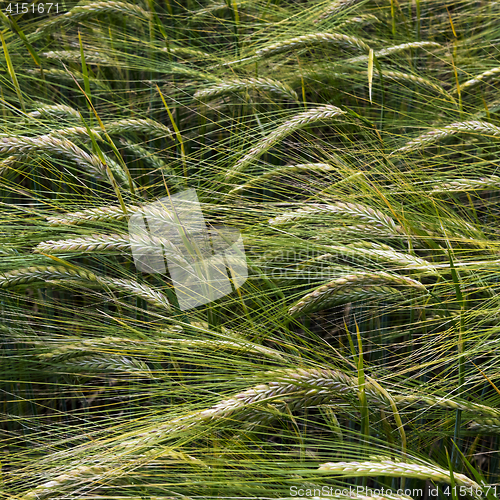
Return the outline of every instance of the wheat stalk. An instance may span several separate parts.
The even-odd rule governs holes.
[[[70,74],[67,71],[54,68],[50,68],[46,69],[43,69],[43,74],[44,78],[49,77],[55,79],[59,85],[63,80],[73,84],[75,78],[83,87],[84,83],[84,78],[82,73],[73,70]],[[108,92],[112,92],[112,91],[105,81],[89,76],[89,83],[94,85],[99,88],[100,91]],[[38,79],[41,75],[41,68],[33,68],[31,69],[25,69],[26,73],[37,75]]]
[[[144,464],[151,465],[156,465],[154,461],[160,458],[167,457],[173,460],[175,464],[182,462],[203,467],[208,467],[205,463],[186,453],[173,449],[163,447],[144,451],[139,458],[134,457],[132,462],[127,450],[120,450],[119,446],[111,449],[111,457],[106,457],[97,465],[75,467],[38,486],[22,496],[17,496],[21,500],[41,500],[55,496],[63,491],[68,487],[77,485],[81,487],[84,480],[95,488],[98,484],[108,484],[109,481],[123,475],[125,471],[123,465],[123,459],[132,464],[134,468]],[[88,456],[82,460],[73,462],[71,465],[75,465],[84,461],[89,462]],[[139,500],[135,497],[128,497],[132,500]],[[116,459],[122,459],[121,463]],[[96,462],[94,457],[91,461]]]
[[[129,177],[123,168],[121,164],[117,162],[114,158],[112,158],[105,154],[102,154],[107,166],[110,170],[114,178],[121,183],[126,186],[135,190],[138,189],[133,179]]]
[[[369,53],[370,46],[362,40],[356,37],[338,33],[313,33],[293,38],[267,46],[257,51],[256,54],[259,57],[266,57],[288,51],[294,49],[320,44],[336,43],[335,44],[341,43],[354,46]]]
[[[340,109],[331,105],[327,105],[322,107],[312,109],[298,114],[293,117],[279,126],[272,132],[255,146],[228,171],[226,175],[226,180],[229,180],[235,174],[244,170],[251,162],[255,160],[271,148],[275,144],[292,133],[306,126],[325,120],[336,119],[346,113]]]
[[[376,273],[360,272],[356,274],[346,275],[335,279],[301,298],[298,302],[289,309],[288,313],[294,317],[316,311],[325,309],[331,306],[340,304],[390,295],[399,294],[397,290],[392,287],[397,286],[403,286],[415,288],[421,292],[427,293],[424,285],[416,280],[403,276],[388,273],[380,271]]]
[[[99,353],[96,348],[101,345],[113,347],[122,348],[124,343],[133,342],[129,339],[113,336],[95,339],[79,339],[78,343],[67,344],[56,348],[51,351],[37,354],[37,357],[42,360],[52,361],[56,362],[60,361],[64,361],[78,356],[87,355],[91,352]],[[107,350],[104,354],[108,354]]]
[[[466,122],[457,122],[441,128],[433,129],[408,142],[405,146],[394,151],[390,154],[413,151],[430,145],[441,140],[451,137],[459,133],[476,134],[482,134],[493,137],[500,137],[500,127],[498,127],[489,123],[480,121],[468,121]]]
[[[345,477],[377,477],[381,476],[398,477],[406,477],[445,482],[446,483],[452,483],[450,476],[450,471],[433,464],[422,464],[402,462],[397,462],[390,460],[386,460],[379,462],[374,462],[370,461],[362,462],[333,462],[322,464],[318,469],[330,474],[341,475]],[[481,498],[484,492],[481,485],[470,479],[465,475],[457,473],[453,473],[453,480],[457,486],[462,486],[472,489],[473,495],[477,498]]]
[[[227,11],[229,6],[225,3],[215,3],[204,8],[200,9],[193,13],[193,20],[197,20],[200,18],[207,16],[216,16]],[[239,4],[238,9],[241,8]]]
[[[415,41],[388,47],[376,52],[375,55],[380,58],[392,55],[399,52],[404,51],[411,49],[415,49],[426,48],[426,49],[433,48],[440,48],[443,46],[437,42],[427,41]]]
[[[59,494],[69,486],[81,485],[83,479],[87,479],[89,483],[92,478],[95,485],[103,482],[107,483],[111,476],[105,473],[112,473],[116,478],[116,474],[119,470],[119,464],[111,462],[117,459],[117,455],[113,453],[112,458],[103,461],[100,465],[82,466],[75,467],[38,486],[22,496],[17,497],[22,500],[42,500]],[[144,453],[142,458],[139,463],[150,463],[156,458],[167,456],[178,462],[183,461],[189,463],[195,463],[199,466],[206,466],[202,462],[191,456],[180,451],[164,448],[160,450],[152,450]],[[134,466],[139,465],[138,461],[134,459]]]
[[[296,92],[287,85],[279,81],[268,78],[252,78],[248,79],[238,79],[221,81],[215,85],[207,88],[198,90],[194,95],[195,98],[201,100],[209,100],[223,95],[254,90],[273,93],[296,102],[298,101],[298,96]]]
[[[467,81],[460,85],[460,91],[469,90],[483,82],[487,80],[500,74],[500,67],[496,67],[486,71],[482,73]],[[458,89],[454,89],[454,93],[458,93]]]
[[[311,369],[313,370],[295,370],[275,372],[268,372],[268,376],[273,376],[275,380],[267,384],[261,384],[237,394],[231,398],[222,401],[208,409],[203,410],[168,421],[138,435],[128,442],[123,443],[122,446],[135,447],[139,444],[152,444],[160,437],[193,427],[197,425],[221,418],[235,417],[235,413],[245,409],[250,410],[244,414],[245,422],[249,423],[253,421],[252,417],[257,417],[257,422],[262,422],[261,411],[255,405],[262,402],[271,402],[278,397],[281,401],[286,398],[288,404],[293,408],[302,407],[306,404],[317,404],[321,402],[330,400],[332,393],[336,395],[357,389],[357,381],[340,371]]]
[[[109,123],[104,125],[107,133],[111,135],[116,134],[120,134],[128,132],[133,133],[142,133],[147,134],[155,138],[173,137],[173,133],[168,127],[161,123],[151,119],[145,118],[147,119],[125,119]]]
[[[205,72],[179,64],[169,64],[164,70],[164,72],[174,76],[176,75],[183,76],[195,81],[212,81],[217,82],[221,81],[221,79],[208,72]],[[152,86],[157,82],[151,81]],[[208,67],[207,70],[211,70]]]
[[[192,20],[198,20],[201,18],[209,16],[213,18],[219,15],[223,15],[227,12],[232,10],[232,6],[226,3],[212,3],[206,7],[192,12]],[[240,0],[237,5],[238,10],[241,17],[241,12],[243,12],[248,5],[252,6],[256,5],[251,1]]]
[[[96,155],[86,152],[67,139],[54,137],[51,135],[43,135],[31,138],[22,136],[14,137],[6,137],[0,138],[0,152],[8,152],[21,157],[26,155],[33,151],[58,154],[57,155],[68,158],[86,169],[90,169],[100,175],[105,173],[106,167]],[[125,184],[129,185],[129,180],[120,165],[110,158],[105,157],[106,163],[109,167],[111,171],[119,181]]]

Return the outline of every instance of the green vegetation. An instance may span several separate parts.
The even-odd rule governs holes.
[[[0,262],[1,410],[0,499],[164,500],[175,498],[280,498],[321,496],[330,491],[335,498],[367,498],[368,488],[381,490],[377,498],[497,498],[500,494],[499,442],[500,426],[500,174],[497,170],[500,147],[500,3],[489,0],[300,0],[139,1],[59,2],[59,12],[36,11],[0,18]],[[207,223],[241,232],[250,274],[242,287],[214,302],[182,312],[169,274],[143,274],[134,266],[127,220],[145,205],[187,189],[196,189]]]

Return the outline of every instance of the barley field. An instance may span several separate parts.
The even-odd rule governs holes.
[[[176,0],[62,1],[0,2],[0,389],[0,499],[10,500],[337,499],[419,500],[498,499],[500,490],[500,2],[488,0]],[[208,242],[210,256],[227,255],[221,266],[229,288],[215,296],[179,288],[175,273],[190,260],[166,230],[153,234],[151,222],[163,230],[174,219],[174,200],[194,195],[208,235],[227,229],[228,239]],[[137,259],[137,252],[167,258],[154,265]],[[131,231],[137,218],[150,224],[142,236]],[[237,239],[242,244],[238,254],[224,253]]]

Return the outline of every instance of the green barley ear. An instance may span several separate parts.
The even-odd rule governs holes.
[[[93,222],[119,221],[127,218],[129,214],[139,210],[141,207],[134,205],[127,205],[127,211],[125,214],[121,207],[113,205],[101,207],[91,208],[86,210],[60,215],[48,216],[47,220],[52,226],[77,225]]]
[[[488,177],[473,179],[447,179],[439,183],[432,186],[431,194],[459,192],[474,191],[496,190],[500,189],[500,176],[493,175]]]
[[[304,164],[291,165],[283,167],[279,167],[272,170],[252,179],[244,184],[238,186],[230,191],[229,194],[235,194],[245,190],[257,184],[263,184],[273,177],[288,176],[297,173],[309,174],[310,173],[319,172],[319,173],[336,171],[336,168],[326,163],[308,163]]]
[[[322,213],[326,214],[330,213],[335,214],[344,214],[355,219],[370,223],[388,230],[395,234],[404,234],[403,228],[396,223],[393,218],[384,214],[380,211],[364,205],[352,203],[338,202],[334,204],[311,204],[304,207],[293,212],[289,212],[269,220],[269,224],[277,226],[294,222],[303,218],[311,218]]]
[[[431,130],[410,141],[404,146],[391,153],[393,155],[399,153],[405,153],[424,148],[440,141],[461,133],[470,134],[477,134],[492,137],[500,137],[500,127],[481,121],[469,121],[467,122],[458,122],[444,127]]]
[[[345,477],[375,477],[379,476],[415,478],[450,483],[450,476],[449,471],[433,464],[428,464],[397,462],[386,460],[381,462],[349,462],[327,463],[320,465],[319,470],[330,475],[341,475]],[[457,484],[466,488],[470,488],[477,493],[475,497],[480,498],[483,493],[483,487],[463,474],[454,473],[454,478]]]
[[[443,95],[451,100],[454,100],[451,96],[442,86],[427,79],[423,77],[418,76],[397,71],[387,71],[383,70],[383,76],[384,78],[398,82],[410,82],[433,90],[438,93]],[[379,71],[375,69],[375,74],[379,76]]]
[[[137,282],[133,280],[114,278],[96,275],[90,271],[74,266],[69,267],[60,266],[32,266],[2,273],[0,273],[0,288],[10,288],[38,282],[45,282],[56,283],[60,281],[87,283],[90,286],[98,286],[105,289],[107,287],[118,291],[122,291],[134,296],[142,298],[153,305],[168,311],[170,310],[170,303],[167,297],[162,293],[146,284]]]
[[[60,117],[73,119],[80,120],[80,115],[78,111],[74,108],[70,106],[61,104],[49,105],[41,104],[36,107],[34,111],[27,113],[27,115],[36,118],[45,118]]]
[[[53,51],[49,51],[41,53],[42,58],[53,59],[60,61],[62,60],[70,62],[76,62],[81,60],[81,51],[77,50],[57,50]],[[116,65],[116,61],[107,55],[96,52],[85,51],[84,53],[86,61],[90,64],[95,64],[111,66]],[[85,73],[83,72],[83,76],[85,77]],[[84,85],[85,83],[85,78],[84,79]]]
[[[496,76],[500,74],[500,67],[495,67],[480,74],[469,80],[461,84],[460,85],[460,90],[461,92],[465,90],[469,91],[476,87],[482,83],[487,81],[491,78],[495,78]],[[459,89],[454,89],[452,93],[457,93]]]
[[[28,39],[38,38],[41,35],[53,32],[66,26],[99,16],[105,15],[118,16],[124,16],[131,20],[135,19],[148,21],[151,17],[151,13],[132,3],[110,0],[103,2],[94,2],[86,4],[77,5],[67,12],[47,21],[38,28]]]
[[[153,379],[155,378],[148,365],[144,362],[133,358],[122,356],[114,356],[109,354],[98,356],[94,354],[85,354],[75,358],[69,359],[61,365],[61,369],[71,372],[82,372],[92,374],[110,373],[121,374],[126,374],[130,376]]]
[[[22,157],[34,152],[44,153],[45,152],[57,155],[66,158],[87,170],[96,173],[102,174],[104,170],[104,166],[98,156],[86,152],[75,144],[67,139],[54,137],[50,135],[44,135],[35,137],[20,136],[12,137],[0,137],[0,153],[6,153],[17,156]]]
[[[374,52],[374,56],[378,59],[382,59],[384,58],[393,56],[401,52],[405,52],[413,49],[431,49],[442,48],[442,45],[436,42],[428,41],[419,41],[413,42],[405,43],[385,48]],[[368,61],[368,55],[362,55],[356,57],[350,58],[344,61],[340,61],[339,64],[351,64],[355,63]]]
[[[296,92],[287,85],[279,81],[268,78],[253,78],[249,79],[232,80],[222,81],[217,84],[207,88],[198,90],[194,95],[195,99],[206,101],[228,94],[243,92],[250,90],[273,93],[283,98],[297,102],[299,100]]]
[[[355,47],[369,53],[370,46],[362,40],[356,37],[338,33],[312,33],[314,34],[305,35],[294,38],[273,44],[257,51],[256,55],[262,58],[288,51],[316,45],[332,44],[343,44]]]
[[[327,19],[340,13],[344,10],[346,10],[360,2],[360,0],[335,0],[331,2],[321,15],[314,21],[316,23],[322,20]]]
[[[389,298],[395,296],[401,297],[400,293],[395,287],[409,287],[414,288],[420,292],[426,293],[426,288],[422,283],[410,278],[384,272],[373,273],[361,272],[356,274],[348,275],[338,278],[318,288],[312,292],[306,295],[290,308],[288,312],[291,316],[296,317],[301,315],[326,309],[332,306],[360,300],[373,300],[379,297],[384,297]]]
[[[277,127],[274,131],[261,141],[254,147],[229,170],[226,175],[226,181],[231,180],[236,174],[244,171],[252,162],[256,160],[278,142],[294,132],[301,129],[306,126],[318,123],[327,120],[336,120],[347,113],[333,105],[327,105],[322,107],[312,109],[298,114],[289,120]]]

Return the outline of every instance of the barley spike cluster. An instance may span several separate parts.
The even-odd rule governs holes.
[[[292,411],[302,408],[328,403],[339,398],[345,398],[352,404],[359,390],[358,379],[339,370],[311,368],[313,369],[293,369],[267,372],[264,377],[270,381],[255,386],[220,402],[209,408],[159,424],[137,435],[133,439],[121,443],[120,447],[139,449],[143,446],[153,446],[160,441],[181,431],[224,418],[240,419],[250,427],[269,423],[276,418],[276,411],[285,411],[285,404]],[[500,417],[500,410],[462,400],[441,398],[434,396],[427,396],[423,398],[409,394],[403,394],[399,391],[383,391],[378,384],[367,382],[365,386],[365,392],[370,403],[384,409],[392,408],[387,395],[398,405],[405,406],[413,405],[454,410],[458,409],[479,415]]]

